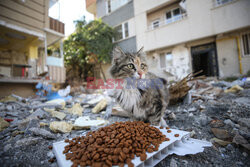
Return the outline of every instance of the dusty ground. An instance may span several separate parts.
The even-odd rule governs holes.
[[[213,147],[207,148],[201,153],[194,155],[187,155],[183,157],[174,155],[169,156],[156,166],[169,166],[173,167],[178,166],[185,166],[189,167],[202,166],[224,166],[241,167],[250,166],[250,154],[249,150],[250,146],[250,89],[245,88],[244,90],[237,93],[221,93],[217,96],[213,96],[208,98],[206,92],[201,96],[204,98],[194,98],[190,104],[185,104],[181,103],[169,107],[165,117],[170,127],[192,132],[193,138],[210,141],[213,138],[221,138],[222,142],[219,144],[213,142]],[[80,135],[87,130],[74,130],[70,133],[55,133],[50,130],[48,126],[41,127],[40,122],[48,123],[57,119],[52,117],[42,109],[36,109],[32,110],[23,105],[31,106],[43,103],[42,101],[30,101],[25,103],[21,102],[0,102],[0,117],[14,119],[7,128],[0,133],[0,162],[1,166],[57,166],[56,160],[52,163],[47,161],[54,158],[52,151],[48,148],[52,143]],[[100,114],[92,114],[91,111],[92,106],[84,109],[83,115],[89,115],[91,118],[104,117]],[[66,121],[75,120],[78,116],[60,110],[68,115],[63,119]],[[108,119],[110,123],[117,121],[124,121],[128,118],[115,117],[113,116]],[[36,117],[24,122],[23,120],[35,113]],[[226,130],[221,132],[212,132],[211,128],[215,128],[215,130]],[[36,134],[41,129],[47,130],[42,134]],[[67,108],[72,106],[72,102],[66,105]],[[92,130],[96,129],[98,127],[93,127]],[[221,146],[225,144],[227,146]]]

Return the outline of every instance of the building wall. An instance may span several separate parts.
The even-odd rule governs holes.
[[[22,1],[10,0],[1,0],[0,3],[0,20],[22,27],[38,32],[42,33],[43,32],[43,28],[46,27],[46,20],[48,20],[48,0],[38,0],[40,1],[31,0],[25,1],[25,3],[20,2]]]
[[[178,44],[189,41],[207,37],[222,33],[232,31],[241,28],[248,27],[250,24],[250,12],[248,8],[250,5],[250,0],[240,0],[230,3],[224,5],[219,7],[214,7],[213,0],[202,0],[204,1],[196,0],[186,1],[187,11],[187,18],[170,24],[165,25],[159,28],[152,30],[147,30],[147,26],[150,19],[152,19],[150,15],[148,17],[147,13],[152,12],[154,5],[150,8],[148,5],[151,3],[143,3],[139,0],[135,0],[134,3],[135,13],[135,17],[137,41],[137,47],[145,46],[145,51],[148,51],[164,47]],[[154,15],[160,14],[165,15],[163,10],[159,10]],[[164,3],[161,1],[155,1],[155,5],[161,5]],[[169,1],[165,1],[166,4]]]
[[[100,18],[106,15],[106,1],[104,0],[97,0],[96,3],[96,17],[99,18]]]
[[[133,17],[134,17],[134,12],[133,1],[131,1],[129,2],[125,5],[119,8],[113,12],[109,14],[102,17],[103,22],[104,22],[113,27],[114,26],[118,25],[123,22]],[[106,15],[106,10],[105,13]]]
[[[130,37],[132,38],[125,39],[117,43],[116,44],[120,46],[124,52],[135,52],[137,51],[136,44],[136,37],[134,36],[135,37]]]

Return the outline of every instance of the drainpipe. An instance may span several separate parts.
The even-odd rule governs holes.
[[[238,59],[239,61],[240,74],[243,74],[242,65],[241,51],[240,47],[240,43],[239,36],[236,37],[237,43]]]

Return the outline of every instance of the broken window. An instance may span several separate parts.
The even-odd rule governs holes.
[[[243,50],[243,54],[246,55],[250,55],[250,33],[245,33],[247,34],[243,34],[242,37]]]
[[[116,34],[114,40],[114,41],[118,41],[126,38],[129,37],[129,29],[128,22],[124,22],[126,23],[123,23],[119,25],[114,28],[116,32]]]

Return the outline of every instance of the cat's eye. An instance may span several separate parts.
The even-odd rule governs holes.
[[[127,66],[128,68],[133,69],[134,67],[134,65],[132,64],[128,64]]]
[[[145,65],[143,64],[141,64],[141,69],[144,69],[145,67]]]

